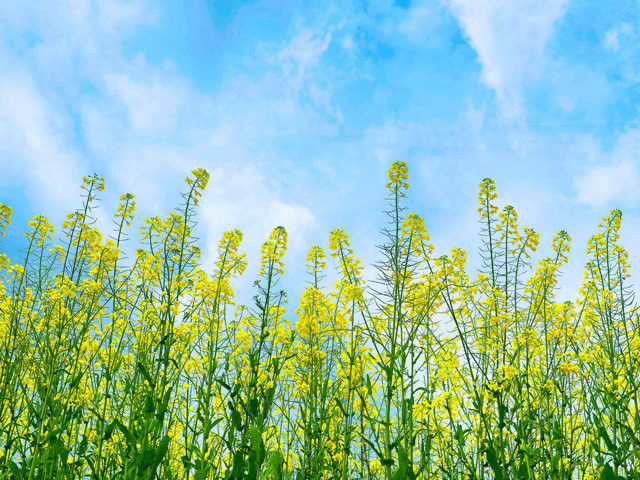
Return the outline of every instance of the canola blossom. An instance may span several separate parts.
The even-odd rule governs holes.
[[[476,273],[467,268],[467,252],[458,248],[437,257],[423,218],[405,207],[410,172],[405,162],[392,162],[388,178],[387,216],[377,262],[365,267],[354,252],[345,229],[331,230],[326,247],[311,246],[305,266],[309,282],[293,309],[279,285],[286,272],[287,230],[276,226],[263,245],[252,305],[237,304],[233,284],[248,266],[239,229],[224,232],[211,265],[203,265],[195,231],[199,203],[210,177],[204,169],[193,170],[178,208],[166,217],[147,218],[142,224],[132,256],[125,256],[124,242],[131,240],[135,209],[134,195],[124,194],[113,218],[114,232],[101,232],[95,227],[99,193],[105,189],[104,180],[94,175],[82,181],[82,207],[68,215],[59,231],[41,214],[29,221],[24,254],[17,262],[0,253],[0,479],[225,479],[341,479],[640,479],[640,321],[631,282],[627,251],[619,244],[622,213],[616,209],[603,218],[587,245],[588,260],[577,300],[557,301],[559,276],[569,257],[571,237],[562,230],[551,240],[551,256],[535,260],[540,238],[533,228],[522,227],[514,206],[498,207],[495,183],[487,178],[480,183],[478,201],[481,269]],[[0,204],[0,242],[11,222],[12,207]],[[329,268],[337,271],[334,285],[324,283]]]

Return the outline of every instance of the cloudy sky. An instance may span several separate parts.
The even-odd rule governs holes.
[[[383,222],[385,173],[391,160],[407,160],[411,173],[410,208],[424,215],[440,254],[457,244],[474,253],[478,244],[475,204],[478,184],[485,176],[496,179],[501,202],[515,205],[522,223],[538,229],[546,246],[556,230],[567,229],[573,238],[573,255],[564,278],[564,292],[569,297],[580,280],[586,242],[600,218],[612,208],[623,209],[623,238],[636,265],[640,260],[640,2],[636,0],[380,0],[299,1],[269,0],[59,0],[41,1],[5,0],[0,3],[0,201],[14,206],[15,224],[1,247],[17,256],[29,217],[41,212],[57,222],[78,206],[81,176],[95,172],[106,177],[102,213],[107,219],[123,191],[136,194],[139,217],[169,211],[178,201],[187,172],[202,165],[213,174],[202,204],[200,230],[207,264],[222,231],[239,226],[245,233],[245,249],[253,261],[272,226],[285,225],[290,235],[291,293],[298,293],[305,251],[312,243],[327,246],[329,229],[340,226],[350,231],[357,252],[367,263],[375,259],[374,245]]]

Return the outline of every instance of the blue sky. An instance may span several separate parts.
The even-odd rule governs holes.
[[[0,1],[0,201],[14,206],[15,223],[2,247],[16,256],[28,218],[40,212],[57,221],[79,205],[79,179],[93,171],[105,176],[107,189],[103,197],[104,226],[122,192],[136,194],[139,217],[168,211],[178,202],[183,179],[191,169],[202,166],[213,174],[203,201],[200,227],[207,264],[221,231],[238,226],[245,232],[245,248],[254,264],[244,284],[250,285],[259,248],[273,226],[284,224],[290,232],[289,264],[296,265],[287,281],[294,295],[299,292],[302,260],[310,244],[327,245],[328,230],[341,225],[351,233],[356,250],[367,264],[376,258],[373,247],[383,220],[385,172],[392,160],[407,160],[411,173],[410,207],[425,217],[440,254],[458,244],[473,253],[478,246],[475,204],[478,183],[486,176],[496,179],[501,202],[515,205],[524,224],[538,229],[546,246],[556,230],[567,229],[574,238],[572,259],[565,274],[565,291],[569,297],[579,283],[587,236],[594,232],[598,219],[616,206],[624,211],[623,237],[636,264],[640,261],[640,110],[640,3],[636,0],[451,0],[257,1],[189,0],[157,2],[146,0],[52,0],[48,2]]]

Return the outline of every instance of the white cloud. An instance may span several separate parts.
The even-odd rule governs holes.
[[[0,44],[3,40],[9,44],[24,43],[24,38],[30,38],[32,42],[26,42],[24,51],[25,55],[49,82],[69,83],[69,79],[76,80],[80,71],[87,80],[99,76],[111,64],[123,63],[120,54],[121,42],[140,26],[153,22],[157,15],[146,0],[53,0],[46,2],[28,2],[7,0],[0,3]]]
[[[609,49],[614,52],[618,51],[619,47],[619,33],[617,29],[614,29],[607,32],[605,36],[605,47]]]
[[[114,38],[125,36],[140,24],[146,24],[153,21],[157,14],[146,0],[52,0],[44,3],[13,1],[0,2],[1,21],[9,31],[8,34],[18,34],[31,30],[36,30],[42,44],[65,43],[69,47],[80,49],[88,47],[87,40],[92,44],[98,39],[106,37]],[[86,42],[78,45],[73,41],[83,36]]]
[[[156,19],[157,14],[145,0],[127,0],[123,1],[117,0],[98,0],[99,17],[103,30],[114,32],[121,31],[127,28],[141,24],[148,24],[152,22]]]
[[[78,198],[75,193],[83,175],[92,172],[88,169],[90,148],[80,149],[82,113],[77,110],[84,87],[102,79],[105,71],[113,70],[115,64],[124,69],[127,63],[120,54],[121,42],[139,26],[154,20],[155,13],[145,0],[53,0],[48,2],[0,1],[0,71],[9,72],[0,74],[0,151],[2,155],[0,162],[3,172],[11,172],[11,182],[24,185],[38,211],[46,204],[48,214],[56,215],[77,206]]]
[[[82,176],[79,167],[81,163],[79,159],[65,141],[67,136],[65,132],[69,127],[55,110],[51,109],[28,76],[21,74],[0,74],[0,165],[15,172],[18,178],[28,186],[28,192],[38,207],[45,204],[50,207],[67,206],[70,201],[76,201],[68,193],[76,191]]]
[[[406,35],[411,39],[422,36],[424,32],[430,29],[425,28],[425,24],[431,24],[434,20],[435,13],[433,8],[429,8],[422,5],[417,6],[413,6],[408,10],[407,15],[400,23],[398,29],[400,32]]]
[[[632,130],[623,134],[618,138],[609,155],[600,155],[606,158],[604,162],[587,167],[574,181],[577,201],[597,208],[616,206],[636,206],[640,200],[640,158],[638,152],[640,152],[640,130]]]
[[[570,98],[566,96],[562,95],[558,96],[556,100],[562,109],[568,112],[570,112],[574,111],[575,107],[574,101]]]
[[[506,117],[513,118],[523,117],[525,113],[521,91],[522,85],[536,77],[545,63],[544,49],[552,35],[554,25],[563,15],[570,0],[448,0],[448,5],[463,27],[472,45],[476,51],[483,68],[482,77],[485,83],[495,91],[501,110]]]
[[[179,109],[183,106],[185,99],[185,88],[180,81],[168,77],[162,78],[155,78],[149,82],[138,82],[123,73],[112,73],[105,76],[105,81],[108,92],[117,97],[125,106],[129,123],[137,134],[156,133],[170,130],[175,125]]]
[[[332,83],[325,74],[324,70],[320,68],[321,61],[332,41],[332,31],[323,29],[311,30],[303,28],[283,47],[279,49],[276,54],[272,56],[271,61],[277,68],[275,73],[279,78],[280,85],[277,91],[285,89],[287,96],[291,99],[299,101],[301,97],[307,96],[311,101],[312,105],[320,112],[326,113],[338,123],[342,122],[342,114],[339,108],[332,103]],[[353,48],[353,41],[348,38],[343,40],[343,48]]]
[[[638,165],[627,161],[623,161],[607,165],[597,166],[590,169],[576,180],[575,185],[577,191],[576,200],[594,207],[605,207],[613,202],[633,203],[638,200],[638,188],[640,188],[640,179],[638,171]]]
[[[302,87],[304,83],[308,78],[309,71],[313,69],[318,63],[321,57],[327,49],[331,41],[331,34],[317,35],[314,32],[304,29],[297,35],[278,53],[277,58],[281,65],[286,76],[290,77],[298,88]]]

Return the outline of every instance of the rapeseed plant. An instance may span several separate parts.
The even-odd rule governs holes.
[[[210,176],[202,168],[191,172],[181,204],[165,218],[144,219],[133,258],[124,256],[136,210],[133,194],[122,195],[114,217],[114,230],[107,235],[95,229],[95,213],[105,181],[95,175],[82,180],[82,208],[67,215],[59,234],[44,215],[30,220],[25,249],[18,263],[0,252],[0,478],[5,479],[342,479],[640,479],[640,412],[638,401],[640,370],[640,322],[632,288],[627,251],[619,244],[622,213],[618,209],[605,216],[587,245],[588,260],[577,300],[557,301],[558,281],[569,255],[571,239],[566,231],[556,233],[548,258],[534,259],[541,238],[531,227],[522,227],[514,206],[498,207],[495,183],[487,178],[479,184],[480,272],[470,274],[465,251],[457,248],[436,257],[423,217],[406,210],[410,171],[404,162],[394,162],[389,169],[387,207],[378,260],[366,273],[343,228],[330,231],[327,252],[315,245],[307,253],[308,285],[293,308],[279,285],[286,272],[287,229],[276,226],[263,245],[253,305],[236,304],[233,283],[248,267],[239,229],[222,234],[210,273],[203,264],[195,232],[198,205]],[[0,203],[0,235],[10,228],[12,209]],[[338,271],[334,285],[324,284],[329,263]]]

